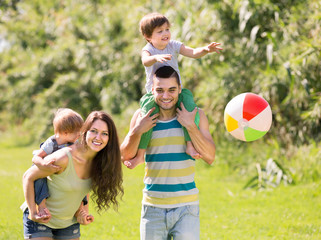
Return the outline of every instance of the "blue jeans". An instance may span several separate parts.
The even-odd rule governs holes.
[[[34,183],[35,197],[35,201],[38,206],[44,199],[45,199],[49,197],[49,190],[47,184],[47,178],[40,178],[42,179],[37,179]]]
[[[200,240],[200,230],[199,209],[199,205],[189,205],[181,207],[175,208],[160,208],[144,205],[143,204],[141,215],[140,232],[141,240]]]
[[[30,239],[34,238],[47,237],[55,239],[75,239],[80,237],[80,224],[78,223],[72,225],[68,227],[61,229],[53,229],[47,226],[33,221],[28,218],[29,214],[28,208],[24,213],[23,215],[24,235],[24,239]]]

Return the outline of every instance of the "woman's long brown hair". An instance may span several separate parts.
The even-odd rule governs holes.
[[[123,180],[122,167],[119,142],[116,127],[111,117],[106,113],[102,111],[95,111],[90,113],[85,122],[82,129],[82,144],[86,145],[86,138],[87,132],[91,127],[94,121],[98,120],[102,120],[106,123],[108,127],[109,139],[107,144],[104,149],[97,153],[97,154],[93,160],[92,163],[90,174],[92,181],[92,189],[93,193],[91,199],[97,203],[97,209],[99,213],[102,210],[106,210],[112,206],[113,206],[116,211],[118,207],[118,194],[121,198],[124,192],[122,186]]]

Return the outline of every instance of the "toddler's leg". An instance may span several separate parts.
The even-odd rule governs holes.
[[[47,178],[40,178],[42,179],[38,179],[34,182],[35,196],[35,201],[38,206],[44,199],[45,199],[49,197],[49,190],[47,184]]]
[[[38,179],[34,182],[35,196],[35,201],[38,206],[38,216],[42,218],[44,220],[49,220],[51,217],[51,215],[49,211],[46,206],[46,200],[49,196],[49,190],[47,184],[47,178],[41,178],[43,179]]]
[[[144,155],[146,151],[146,149],[138,149],[137,155],[132,159],[127,161],[124,161],[124,165],[131,169],[133,169],[137,166],[143,163],[144,163]]]
[[[191,157],[195,159],[199,159],[203,157],[201,156],[194,147],[192,142],[191,141],[187,141],[186,144],[186,153],[191,156]]]
[[[181,93],[179,96],[178,106],[179,108],[181,101],[186,109],[186,110],[190,112],[194,110],[197,106],[194,101],[192,93],[187,89],[183,88]],[[187,144],[186,145],[186,153],[195,159],[200,158],[200,154],[197,152],[192,143],[188,132],[185,127],[183,127],[185,140]],[[200,118],[199,116],[199,112],[197,111],[194,122],[199,128],[199,122]]]
[[[151,116],[159,112],[159,108],[155,102],[154,99],[154,95],[153,97],[152,93],[147,93],[140,99],[141,113],[145,115],[151,108],[155,107],[155,109],[151,115]],[[153,129],[150,129],[150,130],[142,135],[139,145],[138,149],[146,149],[150,141]]]

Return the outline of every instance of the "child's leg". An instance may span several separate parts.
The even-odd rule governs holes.
[[[155,103],[153,94],[152,93],[148,93],[144,95],[140,100],[141,113],[145,115],[151,108],[155,107],[155,109],[151,115],[151,116],[159,112],[159,108],[156,103]],[[146,149],[151,138],[152,133],[153,129],[150,129],[150,130],[142,135],[139,145],[138,149]]]
[[[39,204],[45,199],[49,197],[49,190],[47,184],[47,178],[40,178],[42,179],[38,179],[34,182],[35,196],[35,201],[37,205],[41,205]]]
[[[137,155],[132,159],[128,161],[124,161],[124,165],[131,169],[132,169],[141,164],[144,163],[144,154],[145,156],[146,149],[138,149]]]
[[[178,106],[179,108],[182,101],[184,105],[185,109],[190,112],[194,110],[197,106],[194,101],[192,93],[187,89],[183,88],[181,94],[179,95]],[[186,153],[193,157],[194,158],[199,158],[200,155],[199,154],[194,147],[191,141],[191,139],[188,132],[184,126],[183,128],[185,140],[187,142],[186,147]],[[198,110],[195,116],[195,120],[194,121],[198,128],[199,126],[199,124],[200,118]]]
[[[35,196],[35,201],[38,206],[38,214],[40,217],[49,218],[50,220],[50,213],[48,209],[46,207],[46,200],[49,196],[49,190],[47,184],[47,178],[40,178],[42,179],[38,179],[34,182]]]

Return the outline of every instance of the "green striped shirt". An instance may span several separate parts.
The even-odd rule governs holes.
[[[195,160],[185,153],[186,149],[186,144],[182,127],[175,117],[174,119],[167,121],[158,121],[156,125],[153,129],[152,138],[147,148],[145,159],[146,164],[144,181],[145,187],[143,191],[143,204],[163,208],[171,208],[194,204],[198,204],[198,189],[197,189],[194,181],[195,169]]]

